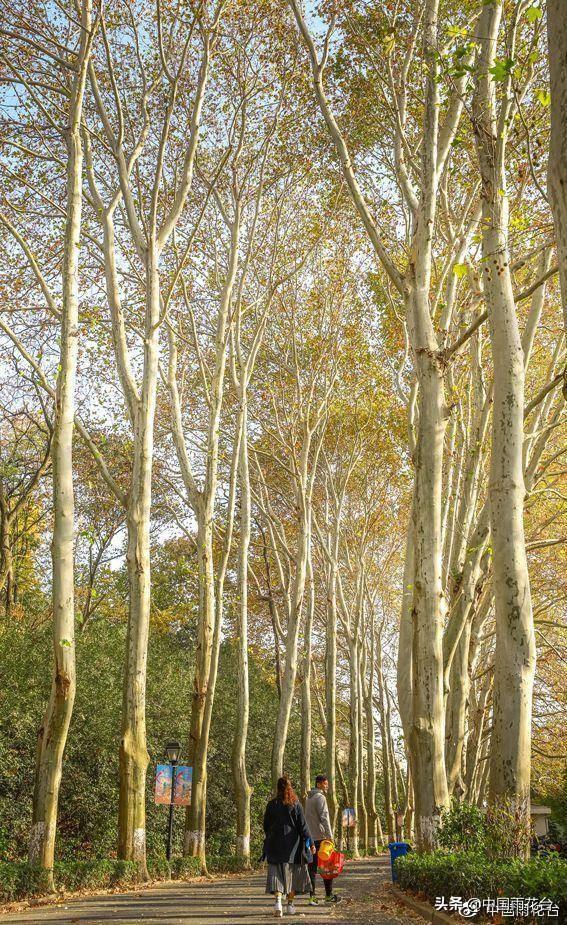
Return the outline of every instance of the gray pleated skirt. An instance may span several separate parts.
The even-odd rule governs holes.
[[[286,895],[294,891],[298,895],[310,892],[311,887],[308,869],[307,865],[303,864],[281,863],[277,864],[269,863],[268,867],[266,887],[266,893],[271,894],[277,892]]]

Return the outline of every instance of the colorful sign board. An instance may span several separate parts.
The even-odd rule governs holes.
[[[172,768],[171,764],[158,764],[156,770],[155,791],[154,798],[155,804],[169,804],[171,800]]]
[[[184,766],[176,767],[174,797],[174,805],[187,806],[191,805],[192,783],[192,767]]]
[[[179,806],[189,806],[191,803],[192,781],[192,768],[187,766],[175,766],[175,776],[173,804]],[[171,803],[172,779],[173,766],[170,764],[158,764],[156,768],[154,803],[168,805]]]
[[[353,828],[356,823],[355,810],[352,808],[344,808],[342,815],[342,826],[346,828]]]

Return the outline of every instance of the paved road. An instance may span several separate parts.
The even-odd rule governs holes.
[[[0,916],[0,923],[25,923],[31,925],[74,925],[81,922],[90,925],[105,925],[110,922],[125,925],[142,922],[146,925],[189,925],[263,925],[274,920],[271,913],[272,899],[264,894],[264,874],[256,873],[249,876],[193,883],[173,882],[130,893],[100,895],[85,899],[71,899],[53,906],[31,908],[21,912]],[[380,883],[389,879],[389,868],[384,858],[349,862],[340,884],[345,901],[334,907],[308,907],[306,897],[297,898],[298,914],[296,920],[307,925],[340,925],[355,920],[359,922],[359,904],[367,902]],[[401,919],[389,912],[378,917],[379,925],[397,925]],[[293,921],[285,916],[283,921]]]

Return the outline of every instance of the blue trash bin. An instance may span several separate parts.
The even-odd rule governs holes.
[[[405,856],[410,850],[410,845],[405,842],[393,842],[388,845],[390,851],[391,861],[392,879],[393,883],[397,880],[397,876],[395,868],[395,859],[398,857]]]

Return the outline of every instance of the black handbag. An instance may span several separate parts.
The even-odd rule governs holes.
[[[299,863],[304,863],[308,865],[310,864],[312,859],[312,855],[310,851],[307,847],[301,831],[298,825],[298,820],[294,818],[294,824],[299,837],[301,849],[301,859]]]

